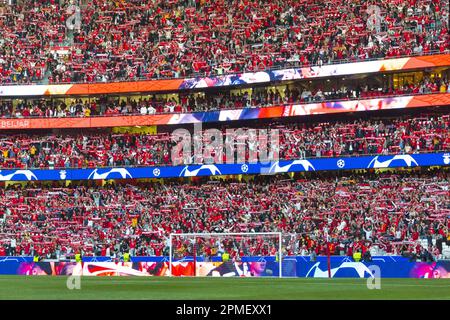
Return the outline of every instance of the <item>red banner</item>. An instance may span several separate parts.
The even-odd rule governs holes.
[[[354,112],[397,109],[436,106],[445,106],[450,105],[450,92],[449,93],[435,94],[356,100],[302,104],[233,110],[226,110],[206,112],[200,112],[193,114],[172,114],[119,116],[64,118],[40,118],[18,119],[0,119],[0,130],[17,129],[42,129],[65,128],[91,128],[124,127],[145,126],[166,125],[187,124],[207,122],[218,122],[244,120],[276,118],[320,114]]]

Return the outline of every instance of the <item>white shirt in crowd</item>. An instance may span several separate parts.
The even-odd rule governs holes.
[[[344,221],[342,221],[338,227],[338,230],[341,231],[346,227],[346,222]]]
[[[147,109],[147,113],[150,115],[152,115],[156,113],[156,109],[152,106],[149,106]]]
[[[372,231],[373,230],[368,230],[364,229],[366,237],[367,240],[371,239]]]

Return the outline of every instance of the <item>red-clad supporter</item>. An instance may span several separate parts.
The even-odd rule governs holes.
[[[449,3],[444,0],[419,0],[413,5],[392,0],[378,1],[374,4],[359,0],[324,2],[320,0],[299,1],[295,0],[274,0],[269,3],[261,0],[203,1],[179,0],[167,2],[163,0],[151,1],[137,0],[115,1],[93,0],[79,8],[80,18],[76,17],[76,10],[72,3],[62,5],[48,1],[33,2],[33,6],[25,5],[2,6],[0,13],[0,27],[2,31],[0,46],[0,82],[13,83],[26,83],[46,80],[53,83],[109,81],[144,79],[191,77],[199,74],[214,75],[288,67],[294,65],[322,65],[344,61],[362,61],[368,59],[427,54],[434,52],[443,52],[449,49],[448,22]]]

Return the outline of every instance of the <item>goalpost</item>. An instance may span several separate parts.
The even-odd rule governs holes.
[[[283,277],[282,266],[283,259],[282,246],[283,241],[281,232],[257,232],[255,233],[171,233],[169,240],[169,250],[170,254],[169,267],[169,276],[173,276],[173,265],[183,263],[186,265],[190,265],[193,270],[190,275],[195,277],[200,276],[239,276],[243,277],[250,276],[266,276]]]

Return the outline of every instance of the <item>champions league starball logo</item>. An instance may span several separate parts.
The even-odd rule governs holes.
[[[337,162],[337,166],[341,169],[345,167],[345,161],[343,159],[339,159]]]

